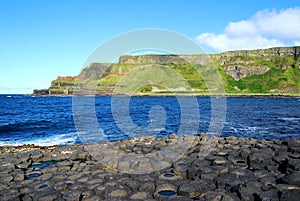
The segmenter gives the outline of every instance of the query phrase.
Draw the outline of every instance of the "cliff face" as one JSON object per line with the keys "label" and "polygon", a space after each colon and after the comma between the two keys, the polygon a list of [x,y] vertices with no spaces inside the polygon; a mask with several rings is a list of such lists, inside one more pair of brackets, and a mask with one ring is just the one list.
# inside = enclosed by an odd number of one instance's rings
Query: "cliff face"
{"label": "cliff face", "polygon": [[263,74],[267,72],[270,68],[267,61],[273,62],[277,68],[286,69],[292,67],[299,66],[300,61],[299,59],[300,51],[300,47],[278,47],[276,48],[263,49],[255,50],[248,50],[232,51],[219,54],[208,55],[152,55],[130,56],[122,56],[118,59],[120,64],[183,64],[187,63],[192,60],[193,63],[203,65],[203,61],[207,60],[209,56],[217,64],[221,66],[228,75],[232,76],[235,80],[239,80],[245,77],[252,75],[259,74]]}
{"label": "cliff face", "polygon": [[[189,83],[193,92],[201,93],[206,91],[206,87],[197,73],[190,64],[190,62],[197,65],[206,65],[208,61],[213,62],[220,72],[224,82],[226,92],[231,93],[271,93],[275,92],[282,93],[300,93],[300,47],[280,47],[267,49],[232,51],[218,54],[204,55],[154,55],[128,56],[121,56],[118,63],[114,64],[104,63],[93,63],[83,69],[79,75],[75,77],[59,77],[51,83],[48,94],[72,94],[74,89],[88,80],[93,83],[93,87],[97,94],[111,94],[116,84],[125,77],[129,76],[133,69],[150,64],[156,64],[168,66],[172,69],[181,74]],[[152,93],[154,88],[157,93],[159,86],[146,86],[139,90],[144,93]],[[183,86],[174,86],[174,88],[180,88]],[[41,92],[35,91],[37,95]],[[46,94],[44,90],[40,93]]]}

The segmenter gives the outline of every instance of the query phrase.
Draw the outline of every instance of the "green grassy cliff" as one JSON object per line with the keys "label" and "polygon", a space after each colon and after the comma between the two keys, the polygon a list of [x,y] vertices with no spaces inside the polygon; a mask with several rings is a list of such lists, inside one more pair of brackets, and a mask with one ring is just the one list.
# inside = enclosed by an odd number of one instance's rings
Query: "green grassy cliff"
{"label": "green grassy cliff", "polygon": [[214,69],[207,69],[199,74],[207,65],[214,65],[221,76],[226,94],[233,95],[269,95],[273,94],[290,95],[300,95],[300,47],[281,47],[268,49],[254,50],[232,51],[218,54],[204,55],[152,55],[130,56],[121,56],[118,63],[107,64],[93,63],[83,69],[79,75],[74,77],[59,77],[50,83],[49,94],[72,94],[80,89],[88,93],[100,95],[123,94],[129,94],[134,92],[140,94],[167,94],[171,93],[184,94],[208,94],[208,85],[214,85]]}

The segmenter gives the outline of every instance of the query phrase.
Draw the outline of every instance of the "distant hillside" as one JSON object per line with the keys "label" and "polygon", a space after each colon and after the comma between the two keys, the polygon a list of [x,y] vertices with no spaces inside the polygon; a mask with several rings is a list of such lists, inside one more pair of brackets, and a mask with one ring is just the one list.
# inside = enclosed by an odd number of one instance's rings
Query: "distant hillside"
{"label": "distant hillside", "polygon": [[[208,93],[207,86],[195,68],[191,65],[190,61],[200,68],[205,65],[205,59],[209,56],[214,63],[222,77],[226,93],[231,94],[251,95],[252,94],[269,94],[300,95],[300,46],[297,47],[278,47],[266,49],[252,50],[232,51],[218,54],[204,55],[152,55],[130,56],[121,56],[118,63],[110,64],[93,63],[83,69],[79,75],[74,77],[59,77],[52,82],[48,90],[35,90],[34,95],[53,94],[51,95],[71,94],[80,88],[84,88],[86,92],[99,95],[109,95],[119,92],[115,90],[117,84],[118,87],[135,82],[139,82],[143,83],[143,80],[128,79],[137,77],[150,79],[157,79],[159,78],[166,81],[159,83],[147,83],[136,90],[137,93],[144,94],[164,94],[168,93],[199,94],[204,94]],[[175,83],[172,78],[178,74],[184,79]],[[154,69],[151,73],[151,68],[158,70],[159,76],[155,75]],[[158,65],[165,66],[166,68],[156,69]],[[168,87],[163,87],[167,83]]]}

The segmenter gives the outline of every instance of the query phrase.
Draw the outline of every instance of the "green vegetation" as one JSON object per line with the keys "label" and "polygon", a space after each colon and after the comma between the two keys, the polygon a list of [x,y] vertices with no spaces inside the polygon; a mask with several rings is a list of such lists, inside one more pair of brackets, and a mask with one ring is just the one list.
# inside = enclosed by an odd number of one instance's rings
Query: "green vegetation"
{"label": "green vegetation", "polygon": [[[292,47],[290,48],[274,48],[267,50],[239,51],[235,51],[211,55],[215,68],[201,64],[192,65],[184,60],[171,55],[155,55],[122,57],[119,63],[113,64],[99,64],[95,63],[86,68],[76,77],[59,77],[51,83],[49,90],[52,94],[67,94],[72,93],[73,88],[83,88],[89,90],[96,90],[98,94],[112,94],[112,92],[122,94],[134,93],[149,94],[167,94],[171,93],[186,94],[208,94],[208,92],[217,91],[224,86],[224,89],[227,94],[238,94],[242,95],[261,94],[271,94],[294,95],[300,94],[300,47]],[[194,55],[195,58],[201,58],[201,55]],[[223,83],[216,82],[221,79]],[[141,65],[141,61],[146,62]]]}

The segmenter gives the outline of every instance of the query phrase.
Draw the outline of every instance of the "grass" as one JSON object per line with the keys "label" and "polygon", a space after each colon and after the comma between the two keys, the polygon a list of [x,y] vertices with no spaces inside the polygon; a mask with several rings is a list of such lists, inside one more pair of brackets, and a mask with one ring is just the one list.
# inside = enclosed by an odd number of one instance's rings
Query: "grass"
{"label": "grass", "polygon": [[[76,81],[76,83],[82,83],[87,88],[93,88],[97,87],[98,90],[112,89],[116,85],[120,86],[119,92],[126,93],[134,90],[140,93],[149,94],[165,94],[172,93],[168,89],[175,89],[179,87],[183,87],[187,90],[177,93],[193,93],[206,94],[211,89],[219,87],[223,85],[227,94],[269,94],[273,93],[296,94],[300,94],[300,74],[299,63],[300,57],[286,56],[287,57],[277,56],[271,56],[275,52],[265,52],[264,55],[254,56],[247,56],[239,54],[243,56],[232,56],[228,57],[228,55],[234,55],[236,52],[231,52],[219,59],[214,59],[219,74],[223,83],[221,83],[215,68],[206,68],[200,65],[193,66],[188,63],[173,62],[167,65],[149,64],[127,64],[121,63],[113,64],[112,68],[106,69],[105,76],[100,79],[96,78],[89,81],[83,80]],[[249,68],[262,66],[270,68],[266,73],[260,74],[256,74],[236,80],[225,72],[225,66],[220,64],[223,59],[227,60],[225,65],[242,65]],[[66,83],[70,85],[74,85],[75,81],[74,77],[60,77],[52,82],[52,86],[59,83]],[[58,93],[63,93],[68,86],[57,87],[50,87],[50,91]],[[160,92],[152,92],[152,85],[160,89],[165,89]],[[248,53],[255,54],[255,51],[248,51]],[[114,75],[109,75],[110,72]]]}

